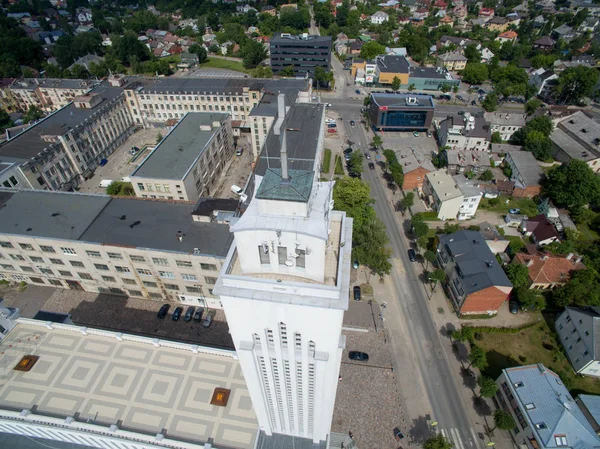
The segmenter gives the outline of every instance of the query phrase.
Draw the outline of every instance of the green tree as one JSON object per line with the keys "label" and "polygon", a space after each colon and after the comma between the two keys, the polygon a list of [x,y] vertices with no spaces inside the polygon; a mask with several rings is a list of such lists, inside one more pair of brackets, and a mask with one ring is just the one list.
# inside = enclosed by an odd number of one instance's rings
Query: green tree
{"label": "green tree", "polygon": [[491,136],[491,143],[502,143],[503,141],[501,135],[499,131],[494,131]]}
{"label": "green tree", "polygon": [[465,48],[464,52],[464,56],[467,58],[469,63],[480,63],[481,59],[481,54],[477,48],[476,44],[468,44]]}
{"label": "green tree", "polygon": [[118,181],[113,181],[106,189],[106,193],[109,195],[119,195],[121,191],[123,183]]}
{"label": "green tree", "polygon": [[512,294],[513,294],[523,308],[529,310],[544,310],[546,307],[546,302],[544,296],[538,291],[529,289],[525,287],[520,287],[513,290]]}
{"label": "green tree", "polygon": [[163,137],[161,133],[158,133],[156,137],[156,144],[158,144],[162,141]]}
{"label": "green tree", "polygon": [[397,91],[400,89],[401,83],[401,82],[400,78],[396,76],[396,77],[393,78],[391,86],[392,90]]}
{"label": "green tree", "polygon": [[473,344],[471,350],[468,356],[468,359],[470,363],[467,368],[469,368],[472,366],[481,370],[485,369],[488,365],[486,352],[480,347]]}
{"label": "green tree", "polygon": [[482,103],[482,107],[488,112],[493,112],[497,110],[498,106],[498,98],[496,94],[495,93],[491,93],[486,96]]}
{"label": "green tree", "polygon": [[133,32],[128,30],[121,36],[111,36],[113,44],[111,48],[117,58],[125,64],[129,64],[130,59],[133,55],[140,61],[145,61],[151,58],[148,48],[138,40],[138,36]]}
{"label": "green tree", "polygon": [[544,184],[545,190],[547,194],[558,207],[567,207],[571,210],[574,211],[590,203],[596,204],[600,198],[600,180],[586,162],[573,159],[567,163],[551,169],[547,174],[547,178]]}
{"label": "green tree", "polygon": [[494,175],[492,171],[490,169],[486,169],[480,176],[479,179],[483,181],[491,181],[493,178],[494,180]]}
{"label": "green tree", "polygon": [[323,68],[319,66],[315,67],[315,72],[314,79],[317,84],[317,88],[324,86],[330,89],[333,87],[334,81],[334,75],[332,71],[327,71]]}
{"label": "green tree", "polygon": [[527,287],[530,283],[529,272],[528,268],[524,265],[519,263],[511,263],[504,267],[507,276],[515,288],[522,287]]}
{"label": "green tree", "polygon": [[266,59],[267,53],[265,48],[262,43],[258,42],[248,39],[245,44],[241,48],[240,53],[243,59],[243,64],[245,68],[254,68],[258,66],[262,61]]}
{"label": "green tree", "polygon": [[439,268],[432,271],[434,272],[429,273],[428,277],[429,281],[434,282],[434,290],[436,289],[435,288],[439,282],[443,282],[446,278],[446,274],[444,270],[440,268]]}
{"label": "green tree", "polygon": [[13,126],[13,122],[10,117],[8,113],[3,109],[0,109],[0,132],[4,132],[7,128],[9,128]]}
{"label": "green tree", "polygon": [[552,143],[550,139],[545,135],[538,131],[530,131],[525,138],[524,149],[531,152],[537,160],[546,161],[552,160]]}
{"label": "green tree", "polygon": [[400,202],[400,205],[406,210],[410,208],[414,205],[414,194],[411,190],[411,192],[407,192],[404,197]]}
{"label": "green tree", "polygon": [[293,77],[294,75],[294,67],[293,65],[289,65],[280,70],[279,75],[282,77]]}
{"label": "green tree", "polygon": [[555,89],[555,93],[559,102],[565,104],[579,103],[583,97],[590,96],[598,81],[599,77],[598,71],[594,68],[579,65],[575,67],[571,67],[561,72]]}
{"label": "green tree", "polygon": [[411,92],[417,89],[416,88],[416,87],[414,83],[412,83],[408,86],[408,90]]}
{"label": "green tree", "polygon": [[[416,222],[412,222],[412,226],[413,232],[418,236],[416,237],[426,236],[429,231],[429,226],[423,221],[414,221]],[[415,217],[414,215],[413,218]]]}
{"label": "green tree", "polygon": [[467,83],[474,84],[479,84],[484,82],[488,79],[489,75],[488,70],[488,66],[485,64],[477,62],[468,62],[465,67],[462,74],[462,81]]}
{"label": "green tree", "polygon": [[428,269],[430,263],[433,266],[435,264],[436,260],[436,255],[433,251],[429,250],[426,250],[424,254],[424,258],[427,262],[426,270],[427,269]]}
{"label": "green tree", "polygon": [[508,430],[515,429],[516,425],[513,418],[511,414],[501,409],[497,409],[494,413],[494,421],[495,425],[494,429],[490,429],[493,431],[496,427],[503,430]]}
{"label": "green tree", "polygon": [[358,174],[362,173],[362,167],[363,157],[360,150],[356,150],[351,153],[347,164],[349,173]]}
{"label": "green tree", "polygon": [[435,436],[431,437],[424,443],[423,448],[426,449],[452,449],[454,445],[446,437],[441,434],[436,434]]}
{"label": "green tree", "polygon": [[194,44],[189,47],[189,53],[191,53],[197,55],[198,59],[198,63],[200,64],[204,63],[207,59],[208,55],[206,49],[202,46],[198,44]]}
{"label": "green tree", "polygon": [[600,305],[600,277],[595,269],[589,268],[584,270],[578,270],[573,272],[569,281],[563,286],[553,291],[552,298],[556,305],[563,307],[570,305],[579,306],[596,306]]}
{"label": "green tree", "polygon": [[345,177],[336,181],[333,191],[334,209],[343,211],[354,220],[354,229],[362,228],[375,214],[372,206],[373,200],[370,195],[370,188],[366,183],[356,178]]}
{"label": "green tree", "polygon": [[24,116],[22,117],[24,123],[29,123],[33,121],[41,119],[44,115],[42,111],[36,106],[30,106],[28,110]]}
{"label": "green tree", "polygon": [[480,376],[477,381],[478,385],[479,385],[480,389],[479,393],[480,397],[490,398],[494,397],[498,389],[498,386],[495,381],[491,378],[483,376]]}
{"label": "green tree", "polygon": [[530,100],[525,104],[525,110],[528,116],[533,115],[542,104],[542,103],[539,99],[535,98],[534,98]]}
{"label": "green tree", "polygon": [[383,142],[382,138],[379,135],[375,135],[372,140],[371,145],[372,147],[377,148],[382,146]]}
{"label": "green tree", "polygon": [[84,79],[88,77],[88,73],[86,68],[80,64],[76,64],[71,68],[71,72],[74,78],[79,79]]}
{"label": "green tree", "polygon": [[371,41],[364,44],[361,49],[360,57],[367,60],[373,59],[377,56],[386,53],[385,48],[386,47],[375,41]]}
{"label": "green tree", "polygon": [[447,93],[450,92],[451,88],[448,84],[443,84],[441,88],[441,90],[443,93]]}

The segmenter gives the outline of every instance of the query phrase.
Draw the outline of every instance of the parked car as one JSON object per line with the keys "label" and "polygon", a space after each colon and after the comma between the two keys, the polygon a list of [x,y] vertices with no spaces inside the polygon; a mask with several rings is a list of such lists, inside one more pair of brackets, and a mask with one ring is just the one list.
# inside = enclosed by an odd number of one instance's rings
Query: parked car
{"label": "parked car", "polygon": [[337,127],[336,123],[329,123],[327,126],[330,128],[335,128]]}
{"label": "parked car", "polygon": [[361,291],[360,286],[354,286],[353,290],[354,300],[356,301],[360,301],[361,299]]}
{"label": "parked car", "polygon": [[414,249],[408,249],[407,253],[408,253],[409,260],[412,262],[416,262],[416,253]]}
{"label": "parked car", "polygon": [[456,98],[461,101],[464,101],[464,98],[460,95],[456,95]]}
{"label": "parked car", "polygon": [[346,148],[343,152],[345,154],[349,154],[353,152],[353,149],[349,147],[350,148]]}
{"label": "parked car", "polygon": [[100,162],[100,166],[102,167],[106,165],[108,161],[107,159],[102,159]]}
{"label": "parked car", "polygon": [[185,315],[184,316],[184,321],[187,322],[191,321],[193,317],[195,309],[195,307],[193,306],[189,306],[186,311]]}
{"label": "parked car", "polygon": [[350,123],[351,126],[355,126],[355,121],[353,120],[351,120]]}
{"label": "parked car", "polygon": [[206,328],[210,327],[211,324],[213,320],[215,313],[214,311],[209,311],[204,318],[203,322],[202,323],[203,327],[207,327]]}
{"label": "parked car", "polygon": [[432,133],[429,131],[428,130],[426,134],[428,138],[431,138],[432,137]]}
{"label": "parked car", "polygon": [[138,147],[134,146],[130,149],[129,153],[132,155],[136,155],[139,151],[140,149]]}
{"label": "parked car", "polygon": [[236,152],[236,156],[242,156],[244,150],[242,149],[244,148],[237,148]]}
{"label": "parked car", "polygon": [[369,162],[368,165],[369,169],[374,170],[375,168],[375,164],[373,162]]}
{"label": "parked car", "polygon": [[478,105],[477,104],[477,103],[474,99],[472,102],[471,100],[471,105],[474,106]]}
{"label": "parked car", "polygon": [[458,111],[457,114],[460,115],[464,115],[465,113],[465,111]]}
{"label": "parked car", "polygon": [[354,269],[358,269],[359,268],[359,264],[358,260],[354,260],[353,263],[353,267]]}
{"label": "parked car", "polygon": [[361,93],[359,89],[357,89],[356,88],[355,93],[360,95]]}
{"label": "parked car", "polygon": [[177,306],[172,315],[172,320],[174,321],[178,321],[183,311],[183,307],[179,306]]}
{"label": "parked car", "polygon": [[419,133],[418,131],[414,131],[413,134],[413,136],[418,137],[419,137]]}
{"label": "parked car", "polygon": [[164,319],[166,316],[170,307],[170,305],[168,304],[163,304],[157,314],[157,318],[160,319]]}
{"label": "parked car", "polygon": [[334,128],[329,128],[328,131],[328,133],[334,133],[338,131]]}
{"label": "parked car", "polygon": [[510,313],[515,314],[519,313],[518,312],[519,307],[518,306],[518,301],[514,299],[510,299],[509,302],[509,309]]}
{"label": "parked car", "polygon": [[356,351],[350,351],[348,357],[349,355],[349,359],[359,361],[367,362],[369,359],[369,357],[367,353]]}
{"label": "parked car", "polygon": [[370,160],[371,158],[370,154],[368,152],[364,152],[364,155],[367,160]]}
{"label": "parked car", "polygon": [[513,209],[509,209],[509,213],[512,214],[520,214],[521,210],[518,208],[511,208]]}
{"label": "parked car", "polygon": [[195,312],[194,315],[193,320],[196,322],[200,322],[202,318],[204,310],[204,308],[202,307],[198,307]]}

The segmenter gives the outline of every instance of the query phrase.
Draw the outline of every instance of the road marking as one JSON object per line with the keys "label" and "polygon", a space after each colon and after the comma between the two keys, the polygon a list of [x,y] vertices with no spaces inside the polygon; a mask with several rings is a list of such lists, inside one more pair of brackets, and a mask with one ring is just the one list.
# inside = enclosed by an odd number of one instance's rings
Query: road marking
{"label": "road marking", "polygon": [[478,438],[474,429],[472,427],[470,430],[473,437],[474,446],[477,447]]}
{"label": "road marking", "polygon": [[460,434],[457,429],[453,428],[448,430],[448,432],[451,436],[449,438],[455,445],[455,449],[464,449],[464,447],[461,439]]}

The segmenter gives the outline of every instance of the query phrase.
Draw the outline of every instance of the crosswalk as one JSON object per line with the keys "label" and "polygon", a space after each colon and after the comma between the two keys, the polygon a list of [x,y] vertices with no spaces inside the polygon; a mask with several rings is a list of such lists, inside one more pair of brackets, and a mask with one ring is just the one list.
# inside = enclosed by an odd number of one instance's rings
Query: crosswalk
{"label": "crosswalk", "polygon": [[453,443],[453,449],[480,449],[485,446],[477,436],[474,428],[466,429],[449,428],[449,429],[440,428],[439,430],[443,436]]}

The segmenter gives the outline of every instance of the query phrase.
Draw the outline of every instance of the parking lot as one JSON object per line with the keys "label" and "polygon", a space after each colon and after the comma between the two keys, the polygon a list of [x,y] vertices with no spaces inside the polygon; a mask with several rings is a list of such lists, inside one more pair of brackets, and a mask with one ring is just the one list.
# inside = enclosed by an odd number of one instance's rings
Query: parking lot
{"label": "parking lot", "polygon": [[130,176],[133,172],[150,152],[150,148],[145,150],[144,153],[136,155],[135,158],[129,153],[133,146],[141,148],[148,144],[152,149],[156,144],[157,136],[160,132],[164,137],[166,130],[159,128],[140,129],[132,135],[116,150],[107,158],[107,164],[96,169],[92,177],[79,186],[79,191],[83,193],[92,193],[97,194],[106,193],[106,188],[100,187],[100,181],[107,180],[120,181],[122,178]]}
{"label": "parking lot", "polygon": [[429,159],[433,153],[437,153],[438,149],[437,143],[434,137],[427,137],[426,132],[419,132],[419,136],[415,137],[412,132],[387,132],[378,134],[382,137],[384,143],[383,146],[390,149],[396,150],[408,148],[412,148],[422,154],[427,155]]}

